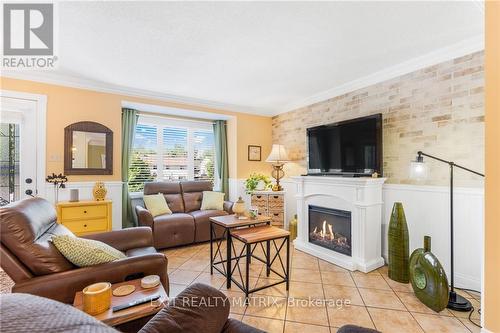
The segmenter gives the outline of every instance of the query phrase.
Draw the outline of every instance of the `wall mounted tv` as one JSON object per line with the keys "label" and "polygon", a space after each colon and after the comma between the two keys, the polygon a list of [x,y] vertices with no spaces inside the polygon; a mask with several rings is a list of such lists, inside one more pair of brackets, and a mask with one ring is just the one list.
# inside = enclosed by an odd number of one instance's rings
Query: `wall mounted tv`
{"label": "wall mounted tv", "polygon": [[375,172],[382,176],[382,114],[376,114],[367,117],[359,118],[326,125],[319,126],[307,129],[308,167],[308,175],[332,175],[355,176],[370,176]]}

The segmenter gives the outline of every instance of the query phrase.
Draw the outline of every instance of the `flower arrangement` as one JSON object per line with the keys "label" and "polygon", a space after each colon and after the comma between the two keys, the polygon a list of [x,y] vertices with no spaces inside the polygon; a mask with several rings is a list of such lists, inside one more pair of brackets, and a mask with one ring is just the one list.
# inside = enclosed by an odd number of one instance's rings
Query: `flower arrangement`
{"label": "flower arrangement", "polygon": [[250,194],[257,189],[261,190],[265,190],[270,188],[271,186],[271,181],[269,177],[259,173],[252,173],[249,178],[248,177],[245,181],[246,194]]}
{"label": "flower arrangement", "polygon": [[68,180],[66,176],[62,174],[57,175],[54,173],[51,174],[46,177],[46,182],[51,183],[54,185],[54,199],[56,204],[58,201],[58,192],[59,188],[65,188],[65,184]]}

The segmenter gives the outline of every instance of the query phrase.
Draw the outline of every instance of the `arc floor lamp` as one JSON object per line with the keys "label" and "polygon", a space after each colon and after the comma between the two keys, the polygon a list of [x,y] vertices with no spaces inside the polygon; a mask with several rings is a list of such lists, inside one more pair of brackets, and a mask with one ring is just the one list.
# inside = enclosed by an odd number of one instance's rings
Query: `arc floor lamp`
{"label": "arc floor lamp", "polygon": [[447,307],[454,310],[463,311],[470,311],[472,307],[471,303],[465,298],[457,294],[454,290],[454,241],[453,216],[454,218],[453,209],[453,185],[454,169],[455,167],[483,177],[486,175],[465,167],[454,163],[454,162],[445,160],[432,155],[427,154],[421,151],[420,150],[417,154],[416,160],[411,162],[410,173],[410,178],[419,180],[427,178],[428,170],[423,160],[424,156],[449,165],[450,171],[450,230],[451,252],[451,282],[449,299]]}

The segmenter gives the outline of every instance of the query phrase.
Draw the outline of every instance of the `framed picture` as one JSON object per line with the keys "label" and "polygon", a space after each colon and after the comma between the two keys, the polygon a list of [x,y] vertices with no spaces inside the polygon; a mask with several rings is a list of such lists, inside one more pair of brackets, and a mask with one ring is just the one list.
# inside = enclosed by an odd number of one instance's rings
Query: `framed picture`
{"label": "framed picture", "polygon": [[261,146],[249,145],[248,146],[248,161],[261,161]]}

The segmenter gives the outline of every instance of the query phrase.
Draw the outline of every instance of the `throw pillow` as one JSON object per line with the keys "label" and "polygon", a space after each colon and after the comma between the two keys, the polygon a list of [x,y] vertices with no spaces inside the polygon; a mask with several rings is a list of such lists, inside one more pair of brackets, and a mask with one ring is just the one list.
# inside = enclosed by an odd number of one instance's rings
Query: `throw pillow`
{"label": "throw pillow", "polygon": [[150,212],[153,217],[155,217],[159,215],[168,214],[172,214],[172,212],[168,206],[168,205],[164,196],[160,193],[152,195],[144,195],[143,199],[147,210]]}
{"label": "throw pillow", "polygon": [[78,267],[84,267],[96,265],[113,261],[119,259],[126,258],[126,256],[120,251],[104,243],[99,241],[81,238],[69,235],[56,235],[52,237],[51,241],[54,245],[61,253],[65,258]]}
{"label": "throw pillow", "polygon": [[223,210],[224,200],[224,198],[225,194],[220,192],[207,191],[203,191],[203,195],[202,199],[201,210]]}

